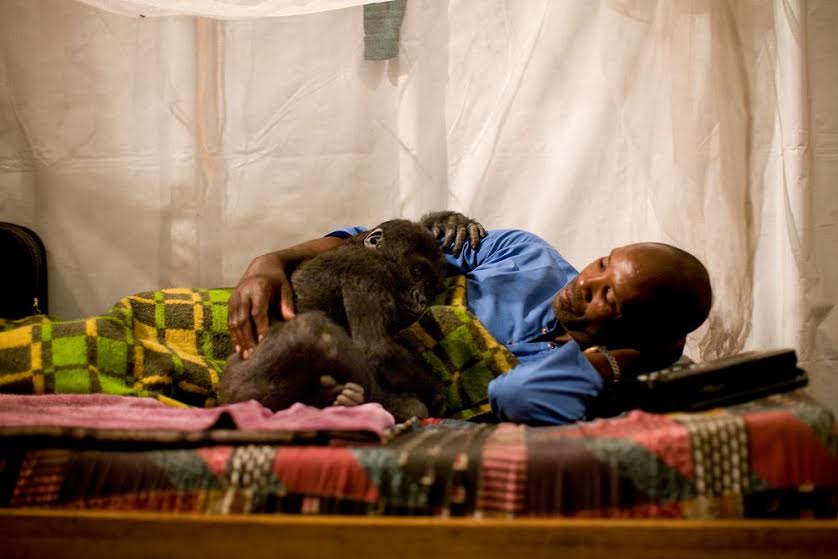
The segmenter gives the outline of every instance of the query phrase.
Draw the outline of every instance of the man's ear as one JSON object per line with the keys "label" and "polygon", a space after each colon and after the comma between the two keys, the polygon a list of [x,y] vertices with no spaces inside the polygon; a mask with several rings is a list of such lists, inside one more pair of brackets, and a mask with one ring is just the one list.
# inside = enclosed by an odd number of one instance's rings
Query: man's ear
{"label": "man's ear", "polygon": [[376,228],[368,233],[364,239],[364,244],[367,248],[374,249],[378,248],[383,242],[384,238],[384,234],[382,228]]}

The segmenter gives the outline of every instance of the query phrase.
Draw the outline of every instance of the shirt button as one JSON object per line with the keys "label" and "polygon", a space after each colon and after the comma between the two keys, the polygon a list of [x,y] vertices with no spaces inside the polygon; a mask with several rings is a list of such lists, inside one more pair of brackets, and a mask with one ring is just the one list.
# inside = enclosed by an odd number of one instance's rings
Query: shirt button
{"label": "shirt button", "polygon": [[508,340],[507,343],[507,345],[512,345],[514,342],[512,340]]}
{"label": "shirt button", "polygon": [[556,346],[556,344],[552,342],[548,342],[547,345],[548,348],[550,349],[554,349]]}
{"label": "shirt button", "polygon": [[542,328],[541,331],[541,332],[543,335],[547,335],[549,332],[550,331],[546,328]]}

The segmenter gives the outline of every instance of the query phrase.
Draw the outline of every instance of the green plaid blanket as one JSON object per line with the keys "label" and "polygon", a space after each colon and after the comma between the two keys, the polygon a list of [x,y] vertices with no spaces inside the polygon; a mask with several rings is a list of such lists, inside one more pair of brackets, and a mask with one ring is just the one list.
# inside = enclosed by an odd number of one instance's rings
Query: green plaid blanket
{"label": "green plaid blanket", "polygon": [[[0,392],[32,394],[65,393],[100,393],[154,397],[172,405],[214,407],[220,377],[232,348],[227,326],[227,303],[232,289],[172,288],[132,295],[120,300],[106,315],[63,321],[40,315],[14,321],[0,320]],[[445,383],[448,396],[445,415],[466,419],[489,411],[486,397],[489,380],[513,368],[516,358],[493,338],[465,307],[465,277],[455,276],[448,280],[447,288],[419,320],[402,333],[403,339],[418,352]]]}
{"label": "green plaid blanket", "polygon": [[466,307],[466,278],[462,274],[446,278],[445,288],[418,320],[400,333],[403,342],[420,354],[428,366],[442,379],[446,397],[442,416],[465,420],[483,418],[491,414],[488,398],[488,385],[491,380],[513,368],[518,362],[517,358],[491,335],[485,327]]}

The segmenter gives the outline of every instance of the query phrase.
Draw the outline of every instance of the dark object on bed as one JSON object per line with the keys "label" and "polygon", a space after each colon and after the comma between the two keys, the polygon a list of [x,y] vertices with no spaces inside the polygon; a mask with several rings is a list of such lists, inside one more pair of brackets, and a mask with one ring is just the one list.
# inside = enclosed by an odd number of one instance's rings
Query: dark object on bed
{"label": "dark object on bed", "polygon": [[683,411],[697,411],[739,403],[778,393],[787,392],[808,385],[808,377],[805,371],[797,366],[796,352],[790,348],[776,350],[752,351],[700,363],[677,364],[667,368],[639,375],[635,378],[609,385],[594,404],[592,416],[609,417],[631,409],[639,409],[656,413]]}
{"label": "dark object on bed", "polygon": [[0,318],[9,319],[18,319],[37,314],[48,314],[46,252],[44,244],[36,233],[27,227],[0,221],[0,255],[2,259],[4,272],[0,277]]}

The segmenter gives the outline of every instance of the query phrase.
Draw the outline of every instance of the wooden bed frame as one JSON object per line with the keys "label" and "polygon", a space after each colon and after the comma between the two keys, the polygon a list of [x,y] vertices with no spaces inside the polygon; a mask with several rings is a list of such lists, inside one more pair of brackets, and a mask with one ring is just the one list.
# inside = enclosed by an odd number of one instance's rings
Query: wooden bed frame
{"label": "wooden bed frame", "polygon": [[442,557],[470,558],[558,558],[659,559],[724,557],[731,558],[781,557],[785,559],[817,557],[838,557],[838,520],[737,520],[733,521],[649,520],[515,519],[506,520],[438,519],[407,517],[305,517],[285,515],[247,515],[213,516],[190,514],[0,509],[0,555],[6,558],[21,557],[147,558],[152,557],[249,559],[295,557],[340,558],[436,559]]}

